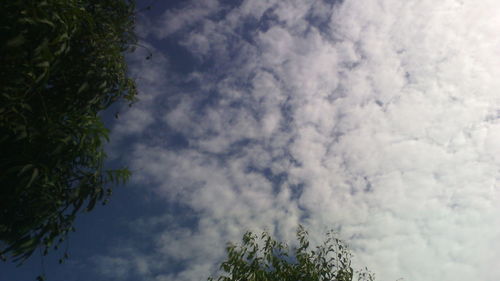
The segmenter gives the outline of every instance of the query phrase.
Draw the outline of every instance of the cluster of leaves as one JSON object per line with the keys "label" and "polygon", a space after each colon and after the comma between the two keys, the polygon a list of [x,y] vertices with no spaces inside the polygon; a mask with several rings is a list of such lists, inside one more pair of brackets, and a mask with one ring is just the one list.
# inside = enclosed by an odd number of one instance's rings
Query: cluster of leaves
{"label": "cluster of leaves", "polygon": [[130,175],[127,169],[107,170],[102,166],[105,156],[103,145],[108,139],[108,131],[104,126],[98,113],[120,99],[132,103],[137,93],[134,82],[127,75],[127,66],[123,55],[137,43],[134,33],[134,3],[130,0],[11,0],[3,2],[0,13],[0,134],[0,256],[20,263],[26,259],[40,246],[46,254],[51,247],[56,247],[73,228],[73,222],[79,210],[91,210],[98,201],[104,203],[111,191],[110,185],[126,181]]}
{"label": "cluster of leaves", "polygon": [[[302,281],[352,281],[354,277],[354,272],[351,266],[351,254],[342,241],[334,237],[333,232],[328,232],[327,237],[323,244],[312,249],[309,247],[308,234],[301,225],[297,231],[298,246],[290,250],[286,243],[278,242],[265,232],[260,237],[248,231],[243,237],[241,246],[230,244],[227,248],[227,260],[222,263],[220,267],[223,273],[216,279],[210,277],[208,281],[281,281],[285,280]],[[357,272],[358,281],[374,281],[373,275],[365,269]]]}

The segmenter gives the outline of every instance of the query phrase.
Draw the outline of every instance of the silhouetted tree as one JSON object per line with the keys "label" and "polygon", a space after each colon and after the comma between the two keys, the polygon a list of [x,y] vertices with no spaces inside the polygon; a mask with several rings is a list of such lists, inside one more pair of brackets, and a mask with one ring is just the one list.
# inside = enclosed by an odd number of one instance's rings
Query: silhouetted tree
{"label": "silhouetted tree", "polygon": [[134,82],[128,77],[124,53],[135,45],[134,24],[134,3],[130,0],[9,0],[2,2],[0,13],[0,122],[0,254],[4,260],[23,261],[41,246],[45,253],[52,247],[56,247],[73,228],[73,222],[79,211],[84,209],[90,212],[96,203],[105,201],[111,190],[110,185],[126,181],[129,176],[129,170],[107,170],[102,166],[105,156],[103,145],[108,139],[108,131],[104,126],[98,113],[121,99],[130,103],[135,100],[136,90]]}

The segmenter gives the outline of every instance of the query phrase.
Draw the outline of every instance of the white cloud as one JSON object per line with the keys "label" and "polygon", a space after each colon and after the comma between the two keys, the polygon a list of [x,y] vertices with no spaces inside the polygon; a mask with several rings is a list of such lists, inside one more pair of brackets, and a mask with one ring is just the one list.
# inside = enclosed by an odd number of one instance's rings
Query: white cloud
{"label": "white cloud", "polygon": [[[165,96],[169,91],[167,74],[169,66],[167,59],[164,55],[151,45],[145,42],[140,42],[137,49],[129,58],[129,65],[131,66],[130,75],[137,84],[139,89],[139,93],[137,97],[140,102],[135,103],[133,107],[129,109],[125,106],[121,109],[126,113],[119,116],[122,122],[118,122],[115,128],[113,128],[113,133],[117,139],[125,135],[140,134],[149,127],[154,121],[153,113],[151,109],[159,96],[163,96],[162,99],[169,100]],[[154,56],[154,60],[146,59],[150,54]]]}
{"label": "white cloud", "polygon": [[[357,263],[375,270],[379,280],[472,280],[494,281],[500,279],[500,249],[495,243],[500,237],[499,177],[500,159],[499,109],[500,67],[498,54],[500,23],[496,16],[500,11],[500,5],[493,1],[409,1],[387,0],[372,1],[346,0],[341,4],[332,5],[325,1],[248,1],[231,10],[216,2],[191,2],[180,9],[166,12],[158,32],[160,38],[177,32],[183,46],[201,61],[213,61],[207,70],[197,70],[187,78],[197,83],[198,87],[175,91],[165,98],[163,86],[176,89],[175,81],[151,86],[152,96],[139,110],[147,117],[135,119],[133,110],[129,118],[183,135],[190,142],[186,148],[173,150],[160,145],[164,133],[142,140],[135,145],[131,163],[138,184],[151,186],[154,193],[165,200],[187,205],[200,220],[193,228],[166,229],[155,237],[159,247],[151,256],[185,262],[186,267],[176,273],[165,267],[156,280],[190,280],[206,278],[222,255],[224,242],[238,239],[244,230],[267,228],[281,237],[292,239],[298,221],[305,223],[315,240],[329,228],[340,227],[340,234],[354,249]],[[271,26],[249,30],[245,24],[254,19]],[[177,100],[167,109],[153,106],[170,99]],[[159,77],[145,82],[144,87],[158,83]],[[153,68],[151,77],[162,74],[164,70]],[[127,133],[134,134],[141,130],[129,125]],[[143,270],[146,281],[155,278]]]}
{"label": "white cloud", "polygon": [[109,278],[123,279],[128,278],[130,273],[131,263],[127,259],[119,257],[97,257],[94,261],[97,271],[101,274]]}
{"label": "white cloud", "polygon": [[187,2],[183,7],[173,10],[168,10],[163,14],[162,19],[162,23],[160,28],[155,29],[157,33],[156,34],[159,38],[163,38],[168,36],[172,34],[183,30],[197,24],[206,17],[209,16],[219,9],[219,4],[217,0],[203,0],[205,1],[193,2]]}

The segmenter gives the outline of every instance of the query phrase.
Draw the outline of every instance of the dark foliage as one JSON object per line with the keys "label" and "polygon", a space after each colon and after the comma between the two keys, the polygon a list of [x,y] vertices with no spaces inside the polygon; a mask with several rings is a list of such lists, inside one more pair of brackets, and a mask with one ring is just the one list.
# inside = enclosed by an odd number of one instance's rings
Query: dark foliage
{"label": "dark foliage", "polygon": [[105,157],[103,145],[109,135],[98,114],[116,101],[123,100],[133,103],[136,95],[135,83],[127,76],[127,67],[123,56],[136,42],[134,31],[134,6],[131,0],[11,0],[2,2],[0,13],[0,245],[0,253],[3,258],[22,262],[40,246],[45,253],[52,247],[56,247],[72,229],[73,222],[79,211],[84,210],[90,211],[96,203],[105,201],[111,190],[110,185],[126,181],[129,175],[128,170],[104,170],[103,163]]}
{"label": "dark foliage", "polygon": [[[351,254],[343,243],[338,239],[334,237],[333,232],[327,233],[327,238],[322,245],[313,248],[309,247],[308,235],[302,226],[297,231],[298,246],[291,249],[284,243],[278,242],[265,232],[260,237],[248,231],[243,237],[241,247],[230,243],[227,249],[227,260],[222,263],[220,267],[222,272],[218,278],[209,278],[208,281],[288,281],[354,281],[355,275],[351,263]],[[373,275],[366,270],[358,271],[358,281],[374,281]]]}

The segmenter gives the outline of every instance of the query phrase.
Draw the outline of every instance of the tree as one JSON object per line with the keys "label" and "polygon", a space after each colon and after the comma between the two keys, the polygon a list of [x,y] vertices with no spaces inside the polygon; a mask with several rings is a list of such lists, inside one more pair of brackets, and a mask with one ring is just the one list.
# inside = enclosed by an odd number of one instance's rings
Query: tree
{"label": "tree", "polygon": [[[250,232],[244,234],[241,247],[231,243],[227,248],[227,259],[219,266],[223,273],[216,279],[210,277],[208,281],[287,281],[349,281],[354,280],[354,272],[351,266],[351,254],[342,241],[334,237],[333,232],[328,232],[325,242],[313,250],[309,248],[308,234],[301,225],[297,231],[298,246],[290,250],[286,244],[275,240],[265,231],[260,237]],[[358,281],[374,281],[374,276],[366,270],[358,271]]]}
{"label": "tree", "polygon": [[46,255],[49,249],[58,245],[73,228],[73,222],[80,210],[91,211],[96,203],[104,203],[111,192],[112,185],[126,181],[130,174],[127,169],[105,170],[103,145],[108,139],[108,133],[98,113],[119,101],[134,102],[137,92],[133,80],[128,77],[124,54],[137,44],[134,32],[134,3],[130,0],[11,0],[3,2],[0,12],[0,134],[0,255],[4,260],[11,259],[22,263],[40,246]]}

